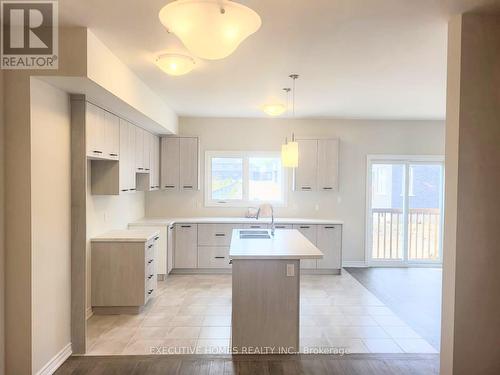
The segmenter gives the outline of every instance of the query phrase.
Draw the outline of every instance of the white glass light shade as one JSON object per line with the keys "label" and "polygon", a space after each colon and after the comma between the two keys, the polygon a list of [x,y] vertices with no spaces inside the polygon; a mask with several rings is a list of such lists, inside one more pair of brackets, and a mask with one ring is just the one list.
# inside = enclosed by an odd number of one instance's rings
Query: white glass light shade
{"label": "white glass light shade", "polygon": [[155,62],[158,67],[166,73],[170,75],[177,76],[186,74],[193,70],[195,63],[191,57],[183,55],[175,54],[165,54],[158,57]]}
{"label": "white glass light shade", "polygon": [[262,108],[265,113],[271,116],[278,116],[282,114],[286,111],[286,106],[282,104],[267,104],[269,105],[264,105],[263,108]]}
{"label": "white glass light shade", "polygon": [[261,18],[255,11],[241,4],[226,0],[176,0],[163,7],[159,14],[160,21],[166,27],[168,31],[176,35],[193,55],[204,59],[215,60],[224,58],[233,53],[241,42],[260,28],[261,24]]}
{"label": "white glass light shade", "polygon": [[296,142],[288,142],[287,144],[283,145],[282,146],[282,162],[284,167],[291,168],[297,168],[298,166],[298,143]]}

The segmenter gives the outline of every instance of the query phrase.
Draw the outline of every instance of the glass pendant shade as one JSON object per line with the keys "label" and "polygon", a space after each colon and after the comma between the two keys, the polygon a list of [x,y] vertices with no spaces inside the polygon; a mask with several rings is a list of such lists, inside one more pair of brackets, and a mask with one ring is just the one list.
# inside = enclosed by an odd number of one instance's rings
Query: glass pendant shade
{"label": "glass pendant shade", "polygon": [[270,104],[268,105],[264,105],[263,108],[262,108],[265,113],[271,116],[278,116],[282,114],[286,111],[286,106],[282,104]]}
{"label": "glass pendant shade", "polygon": [[166,27],[168,31],[176,35],[193,55],[204,59],[215,60],[224,58],[234,52],[241,42],[260,28],[261,24],[261,18],[255,11],[241,4],[226,0],[176,0],[163,7],[159,14],[160,21]]}
{"label": "glass pendant shade", "polygon": [[170,75],[177,76],[183,75],[188,73],[193,70],[195,63],[191,57],[182,55],[174,54],[165,54],[158,57],[155,62],[157,66],[166,73]]}
{"label": "glass pendant shade", "polygon": [[292,142],[288,142],[286,146],[286,156],[284,164],[285,167],[292,168],[297,168],[298,166],[298,143],[294,141]]}

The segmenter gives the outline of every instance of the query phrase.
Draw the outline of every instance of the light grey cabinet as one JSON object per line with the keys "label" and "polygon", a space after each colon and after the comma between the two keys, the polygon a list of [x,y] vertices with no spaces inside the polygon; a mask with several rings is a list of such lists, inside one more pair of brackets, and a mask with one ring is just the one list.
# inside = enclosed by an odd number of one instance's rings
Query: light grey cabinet
{"label": "light grey cabinet", "polygon": [[174,259],[174,268],[197,268],[198,249],[197,248],[197,224],[175,224],[175,236]]}
{"label": "light grey cabinet", "polygon": [[144,133],[145,133],[143,129],[138,127],[135,127],[135,166],[136,172],[142,173],[146,172],[144,170]]}
{"label": "light grey cabinet", "polygon": [[127,181],[128,189],[132,192],[136,190],[136,163],[135,159],[136,155],[136,126],[129,122],[125,121],[127,125],[128,131],[128,145],[127,152],[128,156],[127,161]]}
{"label": "light grey cabinet", "polygon": [[120,121],[119,117],[109,112],[104,111],[104,123],[105,129],[104,133],[105,139],[105,146],[104,150],[107,158],[113,160],[118,160],[120,152]]}
{"label": "light grey cabinet", "polygon": [[175,226],[173,225],[169,225],[167,231],[167,274],[169,274],[172,270],[174,266],[174,246]]}
{"label": "light grey cabinet", "polygon": [[339,157],[339,139],[331,138],[333,139],[298,139],[299,158],[298,167],[294,169],[294,182],[293,187],[295,191],[328,191],[337,190],[339,183],[338,179]]}
{"label": "light grey cabinet", "polygon": [[180,140],[180,191],[199,190],[199,143],[198,138],[190,137],[182,137]]}
{"label": "light grey cabinet", "polygon": [[342,229],[342,225],[317,225],[317,247],[324,253],[324,257],[317,260],[317,269],[341,269],[341,251]]}
{"label": "light grey cabinet", "polygon": [[86,135],[86,139],[87,157],[92,158],[101,159],[106,158],[105,147],[106,149],[105,134],[105,112],[100,108],[92,103],[86,102],[85,105],[86,109],[85,113]]}
{"label": "light grey cabinet", "polygon": [[161,144],[161,159],[160,178],[161,188],[167,190],[172,190],[176,191],[179,190],[180,158],[180,139],[176,137],[162,137],[160,142]]}
{"label": "light grey cabinet", "polygon": [[317,140],[305,139],[307,140],[297,140],[299,156],[298,165],[294,172],[294,186],[296,191],[313,191],[317,189],[317,150],[318,152],[317,144]]}
{"label": "light grey cabinet", "polygon": [[130,133],[129,132],[129,123],[121,118],[119,121],[120,145],[120,151],[121,149],[119,164],[119,188],[121,193],[128,192],[132,187],[131,182],[133,178],[133,171],[130,165],[134,160],[133,156],[135,155],[135,149],[130,149],[131,142],[129,140]]}
{"label": "light grey cabinet", "polygon": [[320,139],[318,142],[318,167],[317,171],[318,175],[317,179],[318,183],[318,190],[321,191],[338,190],[338,171],[339,139]]}
{"label": "light grey cabinet", "polygon": [[[316,225],[302,224],[293,225],[293,229],[299,230],[310,242],[316,246],[317,242],[317,230]],[[300,262],[300,267],[303,269],[317,269],[317,261],[314,259],[301,259]]]}
{"label": "light grey cabinet", "polygon": [[158,190],[160,187],[160,144],[159,137],[150,133],[150,190]]}

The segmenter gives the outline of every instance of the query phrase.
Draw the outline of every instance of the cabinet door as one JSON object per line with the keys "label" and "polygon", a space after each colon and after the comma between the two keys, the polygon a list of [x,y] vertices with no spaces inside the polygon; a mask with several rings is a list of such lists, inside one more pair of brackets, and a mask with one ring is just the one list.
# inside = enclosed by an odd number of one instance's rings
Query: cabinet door
{"label": "cabinet door", "polygon": [[114,160],[119,160],[120,144],[120,122],[119,118],[110,112],[104,111],[105,129],[105,150],[106,158]]}
{"label": "cabinet door", "polygon": [[174,242],[174,228],[173,224],[168,226],[167,241],[167,274],[168,274],[172,271],[173,267]]}
{"label": "cabinet door", "polygon": [[317,260],[318,268],[323,269],[341,269],[341,238],[342,234],[341,231],[342,225],[318,225],[317,242],[317,246],[324,254],[323,259]]}
{"label": "cabinet door", "polygon": [[128,140],[129,144],[128,149],[128,167],[127,165],[128,171],[127,184],[129,191],[136,191],[136,127],[131,123],[127,121],[128,129]]}
{"label": "cabinet door", "polygon": [[150,171],[151,163],[151,140],[152,134],[146,131],[144,131],[143,140],[143,166],[145,171]]}
{"label": "cabinet door", "polygon": [[128,123],[120,118],[119,120],[119,141],[120,145],[119,168],[119,187],[120,193],[129,191],[130,177],[130,169],[129,162],[130,164],[129,136]]}
{"label": "cabinet door", "polygon": [[86,105],[86,140],[87,156],[94,158],[105,158],[105,134],[104,111],[91,103],[87,102]]}
{"label": "cabinet door", "polygon": [[318,141],[318,190],[329,191],[338,189],[338,167],[339,145],[339,139],[323,139]]}
{"label": "cabinet door", "polygon": [[135,162],[136,170],[139,172],[144,172],[144,130],[138,127],[135,127]]}
{"label": "cabinet door", "polygon": [[198,190],[198,151],[199,153],[198,144],[198,138],[180,138],[180,190]]}
{"label": "cabinet door", "polygon": [[[299,230],[310,242],[316,246],[317,242],[317,230],[316,225],[298,224],[300,225],[293,225],[293,229]],[[304,269],[317,269],[317,261],[314,259],[309,259],[307,260],[300,260],[300,267]]]}
{"label": "cabinet door", "polygon": [[155,135],[151,134],[150,139],[150,190],[155,190],[159,189],[159,137]]}
{"label": "cabinet door", "polygon": [[313,191],[317,189],[317,144],[318,144],[317,140],[298,140],[298,151],[299,153],[298,166],[294,171],[294,188],[298,191]]}
{"label": "cabinet door", "polygon": [[175,227],[175,236],[174,259],[174,268],[197,268],[197,224],[177,224]]}
{"label": "cabinet door", "polygon": [[180,139],[172,137],[162,137],[161,140],[161,175],[160,177],[162,189],[171,190],[179,190],[179,166],[180,148]]}

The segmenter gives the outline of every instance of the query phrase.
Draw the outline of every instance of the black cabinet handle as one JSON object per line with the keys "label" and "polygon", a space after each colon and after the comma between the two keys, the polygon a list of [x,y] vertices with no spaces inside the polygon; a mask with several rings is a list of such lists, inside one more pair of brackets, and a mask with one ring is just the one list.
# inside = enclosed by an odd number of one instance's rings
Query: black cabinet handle
{"label": "black cabinet handle", "polygon": [[145,168],[146,172],[147,171],[151,170],[149,168]]}
{"label": "black cabinet handle", "polygon": [[280,225],[276,225],[275,228],[279,229],[283,229],[287,227],[286,226]]}
{"label": "black cabinet handle", "polygon": [[309,226],[300,226],[300,229],[308,229],[311,227]]}
{"label": "black cabinet handle", "polygon": [[148,276],[148,280],[152,280],[151,279],[153,276],[153,274],[152,274]]}
{"label": "black cabinet handle", "polygon": [[128,189],[131,191],[136,191],[136,188],[130,188],[132,189]]}
{"label": "black cabinet handle", "polygon": [[94,153],[100,154],[104,153],[101,151],[95,150],[91,151]]}
{"label": "black cabinet handle", "polygon": [[128,191],[128,189],[121,189],[122,192],[124,192]]}
{"label": "black cabinet handle", "polygon": [[334,188],[330,187],[323,187],[323,190],[331,190]]}
{"label": "black cabinet handle", "polygon": [[328,229],[335,229],[335,227],[333,226],[326,226],[323,228]]}
{"label": "black cabinet handle", "polygon": [[152,289],[151,288],[148,292],[148,295],[151,295],[154,290]]}
{"label": "black cabinet handle", "polygon": [[138,170],[144,170],[144,168],[138,168]]}
{"label": "black cabinet handle", "polygon": [[191,225],[181,225],[181,228],[191,228]]}
{"label": "black cabinet handle", "polygon": [[226,235],[223,233],[216,233],[215,236],[218,237],[223,237]]}
{"label": "black cabinet handle", "polygon": [[259,225],[252,225],[249,227],[254,229],[257,228],[261,228],[261,226]]}
{"label": "black cabinet handle", "polygon": [[311,190],[311,187],[307,186],[302,186],[301,189],[304,190]]}
{"label": "black cabinet handle", "polygon": [[154,238],[155,241],[159,240],[159,236],[158,236]]}
{"label": "black cabinet handle", "polygon": [[225,259],[225,257],[223,256],[215,256],[215,259]]}
{"label": "black cabinet handle", "polygon": [[173,185],[165,185],[165,188],[175,188],[175,186]]}
{"label": "black cabinet handle", "polygon": [[111,153],[108,155],[113,156],[117,156],[119,155],[115,153]]}
{"label": "black cabinet handle", "polygon": [[148,245],[148,249],[152,248],[153,247],[152,243],[151,245]]}
{"label": "black cabinet handle", "polygon": [[153,261],[153,259],[151,259],[146,263],[151,264]]}
{"label": "black cabinet handle", "polygon": [[183,188],[186,189],[191,189],[194,187],[191,185],[184,185]]}

